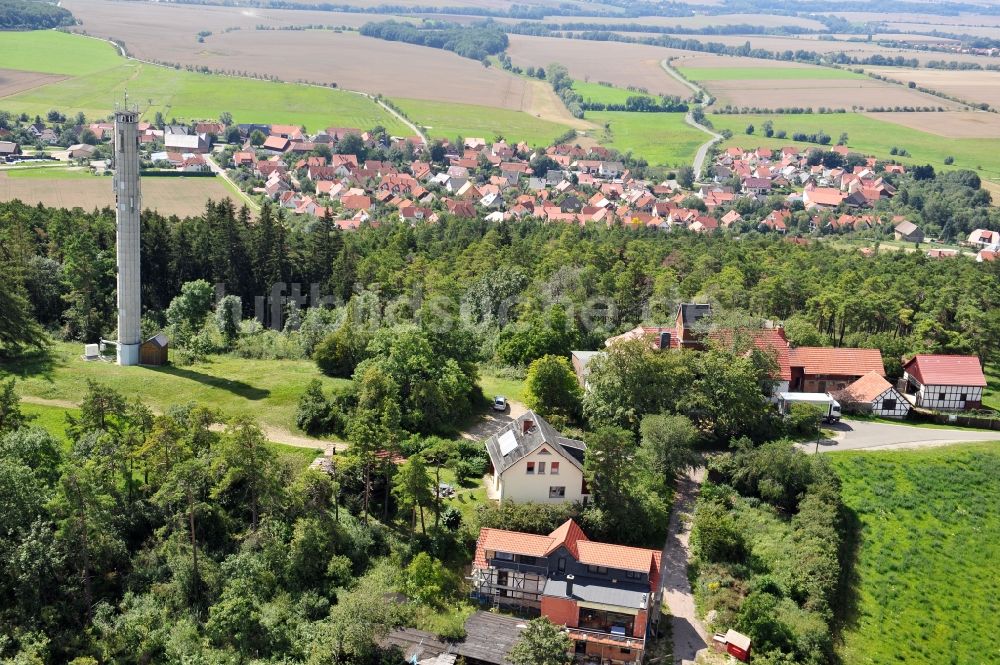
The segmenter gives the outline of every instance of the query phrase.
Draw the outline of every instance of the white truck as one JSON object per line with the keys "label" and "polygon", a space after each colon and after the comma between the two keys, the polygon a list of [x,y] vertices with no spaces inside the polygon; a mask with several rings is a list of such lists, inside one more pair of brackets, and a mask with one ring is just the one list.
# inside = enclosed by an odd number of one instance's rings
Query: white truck
{"label": "white truck", "polygon": [[786,417],[789,413],[793,403],[806,403],[818,406],[826,410],[823,419],[826,423],[838,422],[841,417],[841,404],[828,393],[779,392],[778,406],[779,412]]}

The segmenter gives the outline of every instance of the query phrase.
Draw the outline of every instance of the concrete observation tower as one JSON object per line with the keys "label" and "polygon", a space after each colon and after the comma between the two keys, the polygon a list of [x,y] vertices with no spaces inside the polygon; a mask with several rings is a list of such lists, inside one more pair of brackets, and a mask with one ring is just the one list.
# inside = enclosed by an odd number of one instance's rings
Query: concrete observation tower
{"label": "concrete observation tower", "polygon": [[113,183],[116,205],[117,247],[117,295],[118,317],[117,363],[123,366],[139,365],[141,340],[140,259],[140,214],[141,206],[139,165],[138,110],[128,108],[127,103],[124,108],[115,112],[114,143],[114,176]]}

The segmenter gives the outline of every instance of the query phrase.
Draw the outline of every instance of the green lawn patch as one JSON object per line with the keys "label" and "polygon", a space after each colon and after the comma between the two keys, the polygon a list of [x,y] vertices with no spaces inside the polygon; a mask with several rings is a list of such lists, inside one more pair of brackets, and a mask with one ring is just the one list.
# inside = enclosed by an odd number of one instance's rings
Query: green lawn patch
{"label": "green lawn patch", "polygon": [[79,410],[53,406],[22,403],[20,407],[23,413],[33,416],[29,426],[41,427],[59,440],[64,442],[68,441],[66,430],[66,415],[79,416]]}
{"label": "green lawn patch", "polygon": [[[931,164],[938,170],[969,169],[977,171],[983,179],[1000,179],[1000,161],[995,157],[1000,151],[1000,139],[949,139],[856,113],[830,114],[710,115],[709,118],[717,130],[730,129],[734,137],[723,143],[723,147],[777,147],[797,145],[791,138],[795,132],[810,134],[823,131],[835,141],[843,131],[848,133],[848,148],[885,159],[891,159],[890,151],[892,147],[902,148],[910,152],[910,157],[896,158],[901,162],[911,164]],[[766,120],[771,120],[775,131],[784,130],[788,135],[783,139],[764,137],[761,128]],[[757,132],[752,135],[745,135],[745,127],[753,124]],[[954,156],[955,164],[947,167],[943,161],[949,156]]]}
{"label": "green lawn patch", "polygon": [[120,367],[112,363],[82,361],[83,344],[57,343],[46,361],[34,359],[6,363],[0,367],[0,379],[16,376],[19,394],[79,404],[85,394],[87,379],[94,380],[117,390],[128,397],[137,397],[154,410],[162,411],[173,405],[194,402],[217,410],[226,418],[238,415],[248,415],[262,423],[295,431],[295,413],[299,397],[311,379],[320,378],[328,390],[347,381],[322,376],[312,361],[276,361],[250,360],[227,356],[212,356],[207,361],[182,367]]}
{"label": "green lawn patch", "polygon": [[521,379],[516,379],[484,374],[480,376],[479,384],[486,398],[491,400],[497,395],[504,395],[507,399],[519,402],[524,402],[524,381]]}
{"label": "green lawn patch", "polygon": [[29,167],[25,166],[7,169],[0,171],[5,177],[17,179],[33,179],[56,180],[85,179],[99,177],[93,175],[89,170],[83,169],[71,169],[64,166]]}
{"label": "green lawn patch", "polygon": [[124,60],[113,45],[102,40],[72,35],[60,31],[42,30],[43,31],[5,32],[0,43],[0,62],[3,68],[52,74],[80,76],[119,66]]}
{"label": "green lawn patch", "polygon": [[996,561],[1000,560],[1000,486],[1000,446],[993,444],[973,444],[917,451],[831,453],[828,457],[843,481],[843,498],[860,523],[860,547],[857,564],[857,608],[844,634],[842,661],[854,665],[894,663],[944,663],[971,664],[1000,661],[1000,649],[992,636],[1000,606],[1000,578],[996,573]]}
{"label": "green lawn patch", "polygon": [[985,370],[988,386],[985,390],[983,396],[983,406],[997,410],[1000,410],[1000,368],[996,365],[987,365]]}
{"label": "green lawn patch", "polygon": [[816,80],[839,79],[865,79],[865,75],[841,69],[821,67],[714,67],[712,68],[677,68],[687,78],[698,81],[755,80]]}
{"label": "green lawn patch", "polygon": [[[586,102],[605,104],[625,104],[629,97],[638,96],[642,96],[644,93],[633,92],[622,88],[608,86],[597,83],[584,82],[578,80],[573,83],[573,89],[581,95]],[[659,96],[646,93],[646,96],[656,98]]]}
{"label": "green lawn patch", "polygon": [[[622,152],[631,152],[646,159],[652,165],[675,167],[691,163],[699,146],[710,139],[708,135],[685,123],[683,113],[603,112],[586,112],[586,118],[600,127],[595,132],[595,137],[603,143]],[[606,123],[610,125],[610,136],[603,128]]]}
{"label": "green lawn patch", "polygon": [[[128,60],[116,55],[112,46],[82,36],[45,31],[6,34],[0,52],[0,68],[25,69],[72,75],[70,79],[35,88],[3,99],[2,107],[12,112],[44,115],[53,107],[69,115],[82,111],[89,117],[103,117],[112,111],[116,102],[122,100],[127,89],[130,100],[138,104],[145,118],[151,119],[158,110],[166,117],[182,120],[217,118],[222,111],[229,111],[236,122],[280,123],[301,125],[312,131],[335,125],[368,129],[381,124],[392,134],[407,135],[413,131],[365,96],[333,89],[299,84],[271,82],[192,72]],[[55,55],[39,57],[39,68],[7,43],[12,37],[18,45],[34,54],[47,53],[50,46]],[[77,66],[74,61],[87,59],[96,48],[100,49],[101,68]]]}
{"label": "green lawn patch", "polygon": [[497,135],[502,135],[510,142],[523,141],[533,146],[548,146],[570,127],[541,119],[524,112],[483,106],[408,99],[393,99],[394,103],[404,111],[411,121],[424,126],[428,135],[433,138],[480,137],[490,141]]}

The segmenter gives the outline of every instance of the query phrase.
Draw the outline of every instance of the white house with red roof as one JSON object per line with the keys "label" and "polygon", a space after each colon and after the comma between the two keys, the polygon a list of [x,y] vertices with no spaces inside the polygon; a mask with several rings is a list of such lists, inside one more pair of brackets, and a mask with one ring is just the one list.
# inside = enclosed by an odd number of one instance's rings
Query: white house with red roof
{"label": "white house with red roof", "polygon": [[660,613],[661,551],[591,541],[573,520],[569,520],[547,536],[487,528],[480,530],[472,571],[474,594],[484,604],[547,617],[554,624],[565,627],[566,633],[573,642],[573,653],[584,660],[602,663],[629,663],[643,661],[647,639],[654,634]]}
{"label": "white house with red roof", "polygon": [[834,396],[845,408],[882,417],[893,418],[904,418],[909,413],[911,406],[909,401],[904,398],[888,380],[873,370],[842,390],[834,392]]}
{"label": "white house with red roof", "polygon": [[979,359],[975,356],[918,354],[903,365],[907,392],[915,397],[916,406],[932,409],[947,410],[964,410],[981,408],[982,402],[982,393],[987,384]]}

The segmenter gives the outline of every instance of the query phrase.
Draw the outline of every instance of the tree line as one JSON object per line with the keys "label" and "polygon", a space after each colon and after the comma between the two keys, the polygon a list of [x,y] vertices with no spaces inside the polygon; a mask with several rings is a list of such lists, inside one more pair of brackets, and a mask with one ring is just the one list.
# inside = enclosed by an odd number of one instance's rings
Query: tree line
{"label": "tree line", "polygon": [[464,57],[481,60],[504,51],[508,45],[508,37],[495,23],[489,22],[478,23],[471,26],[462,26],[445,22],[427,22],[421,27],[417,27],[412,24],[390,20],[365,23],[360,29],[360,35],[391,41],[398,41],[451,51]]}

